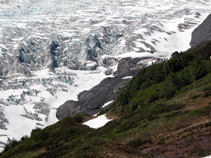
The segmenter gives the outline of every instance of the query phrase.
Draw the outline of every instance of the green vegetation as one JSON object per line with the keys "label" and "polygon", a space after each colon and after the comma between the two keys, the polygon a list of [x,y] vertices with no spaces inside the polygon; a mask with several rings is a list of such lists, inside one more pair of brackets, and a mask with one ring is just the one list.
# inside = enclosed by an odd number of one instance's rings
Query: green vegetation
{"label": "green vegetation", "polygon": [[199,55],[193,54],[192,51],[190,51],[183,53],[177,53],[177,52],[173,54],[171,59],[167,60],[159,61],[151,66],[142,69],[139,72],[125,88],[121,90],[118,99],[116,103],[112,108],[120,114],[124,114],[142,108],[148,104],[150,104],[155,101],[161,99],[169,99],[173,97],[179,90],[186,86],[191,84],[211,72],[211,66],[210,62],[206,57]]}
{"label": "green vegetation", "polygon": [[[141,70],[119,94],[117,101],[106,112],[112,115],[118,116],[119,118],[109,123],[105,126],[99,129],[95,130],[82,125],[82,122],[88,117],[84,115],[80,115],[63,119],[54,125],[48,127],[43,130],[37,129],[32,131],[30,138],[27,138],[18,143],[11,143],[0,156],[2,158],[52,158],[56,157],[69,158],[100,158],[141,157],[148,158],[160,154],[161,157],[172,157],[172,155],[165,155],[171,153],[176,155],[180,151],[176,149],[183,145],[185,146],[182,151],[189,157],[199,157],[211,154],[209,144],[202,148],[192,141],[211,139],[211,119],[209,119],[211,115],[211,63],[209,58],[211,55],[211,42],[207,42],[200,47],[183,53],[174,53],[171,59],[158,62]],[[204,139],[198,139],[201,135]],[[167,153],[172,147],[172,151]],[[178,147],[177,142],[181,144]]]}
{"label": "green vegetation", "polygon": [[8,143],[5,145],[4,152],[6,152],[11,149],[18,145],[19,144],[25,141],[28,137],[29,136],[23,136],[20,141],[18,141],[14,139],[10,140],[11,139],[8,139]]}

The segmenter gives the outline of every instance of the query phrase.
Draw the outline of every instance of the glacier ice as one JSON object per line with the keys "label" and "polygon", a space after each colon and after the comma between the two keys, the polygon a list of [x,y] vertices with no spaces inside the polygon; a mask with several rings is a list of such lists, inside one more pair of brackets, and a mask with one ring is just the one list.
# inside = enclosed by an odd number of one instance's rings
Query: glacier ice
{"label": "glacier ice", "polygon": [[[154,56],[158,58],[167,58],[175,51],[182,51],[188,48],[192,30],[211,12],[211,4],[210,0],[163,0],[165,1],[154,0],[66,0],[0,0],[0,111],[0,151],[2,148],[2,144],[7,141],[7,137],[12,138],[19,139],[23,136],[30,133],[33,128],[38,127],[42,128],[56,122],[56,108],[68,100],[77,100],[77,96],[81,91],[90,89],[97,84],[103,79],[114,72],[120,59],[126,57],[139,57]],[[43,121],[32,120],[21,116],[26,114],[24,107],[32,114],[37,114]]]}

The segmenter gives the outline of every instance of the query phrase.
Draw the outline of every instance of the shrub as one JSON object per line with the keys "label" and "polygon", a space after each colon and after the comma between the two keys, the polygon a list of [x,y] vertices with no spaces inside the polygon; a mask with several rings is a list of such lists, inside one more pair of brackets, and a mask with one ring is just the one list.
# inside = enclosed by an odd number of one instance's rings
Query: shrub
{"label": "shrub", "polygon": [[31,132],[31,136],[33,136],[40,132],[42,130],[39,128],[35,128],[37,129],[33,129]]}

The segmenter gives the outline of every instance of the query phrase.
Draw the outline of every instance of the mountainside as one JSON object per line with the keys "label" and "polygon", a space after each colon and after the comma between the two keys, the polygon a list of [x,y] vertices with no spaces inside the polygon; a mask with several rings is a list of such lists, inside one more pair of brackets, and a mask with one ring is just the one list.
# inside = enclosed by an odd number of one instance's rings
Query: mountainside
{"label": "mountainside", "polygon": [[[181,0],[175,1],[167,0],[163,1],[157,0],[76,0],[0,0],[0,116],[0,152],[9,138],[20,140],[21,136],[30,135],[32,129],[39,128],[44,128],[55,123],[60,119],[69,115],[81,112],[88,114],[96,114],[102,110],[101,107],[110,103],[117,98],[117,90],[130,81],[131,77],[137,73],[138,69],[144,66],[149,65],[154,61],[169,58],[174,51],[183,51],[188,49],[192,31],[202,22],[211,11],[210,1],[204,0]],[[87,98],[89,90],[93,93],[99,93],[97,101],[92,94]],[[108,85],[106,92],[101,91],[104,85]],[[112,93],[110,97],[104,98],[105,93]],[[59,107],[65,103],[64,109]],[[130,66],[130,68],[125,67],[124,64]],[[102,86],[98,85],[100,82]],[[117,73],[114,72],[118,69]],[[109,88],[112,87],[113,91]]]}
{"label": "mountainside", "polygon": [[196,47],[200,45],[202,43],[206,41],[211,40],[211,14],[210,14],[201,25],[194,30],[192,35],[192,39],[190,43],[191,47]]}
{"label": "mountainside", "polygon": [[117,100],[106,110],[107,116],[114,119],[103,127],[98,129],[92,129],[81,124],[91,116],[83,115],[79,115],[63,119],[57,123],[42,130],[33,130],[30,138],[23,138],[21,142],[11,141],[7,146],[4,153],[0,155],[1,158],[36,158],[62,157],[81,158],[139,158],[158,158],[162,157],[169,158],[179,157],[190,158],[198,158],[211,154],[210,145],[211,147],[211,65],[210,57],[211,55],[211,40],[194,49],[181,53],[175,52],[172,56],[170,60],[162,60],[140,70],[130,83],[119,92]]}
{"label": "mountainside", "polygon": [[[57,118],[61,119],[62,118],[69,116],[73,116],[80,113],[91,115],[97,114],[103,110],[106,110],[103,107],[105,103],[115,101],[120,88],[122,88],[125,84],[129,82],[131,78],[135,75],[138,70],[146,66],[149,60],[154,61],[152,60],[157,61],[161,60],[161,58],[154,58],[147,57],[143,58],[137,58],[133,59],[129,58],[123,58],[123,59],[119,61],[119,64],[117,70],[114,74],[114,77],[104,79],[103,81],[93,88],[88,91],[81,92],[78,96],[78,101],[68,101],[58,108],[57,113]],[[192,34],[192,38],[190,44],[193,48],[194,47],[198,46],[205,41],[211,40],[210,35],[211,29],[210,31],[211,25],[211,13],[205,20],[202,24],[201,24],[194,30]],[[207,56],[207,54],[202,54],[203,56]],[[108,108],[109,104],[105,107]],[[127,98],[127,96],[123,97]],[[203,53],[205,52],[200,52]]]}
{"label": "mountainside", "polygon": [[109,77],[100,82],[98,85],[90,89],[91,90],[81,92],[78,96],[78,101],[72,101],[74,100],[68,101],[66,102],[57,109],[57,113],[56,115],[58,119],[60,119],[69,116],[74,116],[81,113],[90,115],[94,115],[99,113],[109,107],[109,104],[105,107],[103,107],[106,103],[115,101],[117,97],[117,95],[120,89],[123,88],[140,69],[148,65],[149,65],[149,61],[156,61],[161,59],[159,58],[147,57],[143,57],[141,58],[124,58],[121,60],[119,62],[117,70],[112,77]]}

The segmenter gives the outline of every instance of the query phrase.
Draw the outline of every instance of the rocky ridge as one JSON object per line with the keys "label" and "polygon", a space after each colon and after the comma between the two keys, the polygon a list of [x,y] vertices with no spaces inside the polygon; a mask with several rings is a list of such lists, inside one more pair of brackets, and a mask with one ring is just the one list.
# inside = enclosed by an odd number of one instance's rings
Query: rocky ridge
{"label": "rocky ridge", "polygon": [[123,88],[140,69],[148,65],[149,61],[155,61],[159,59],[155,58],[149,57],[144,57],[142,58],[125,58],[119,61],[118,67],[116,72],[115,72],[113,77],[110,77],[105,79],[99,83],[99,84],[88,91],[84,91],[79,94],[78,97],[78,101],[68,101],[66,102],[57,109],[57,118],[60,119],[69,116],[74,116],[81,113],[90,115],[94,115],[97,114],[109,107],[109,105],[104,108],[103,105],[104,105],[109,102],[114,101],[115,101],[118,93],[121,88]]}
{"label": "rocky ridge", "polygon": [[201,25],[194,30],[192,34],[192,39],[190,43],[191,47],[196,47],[203,43],[203,42],[211,40],[211,13],[204,21]]}

